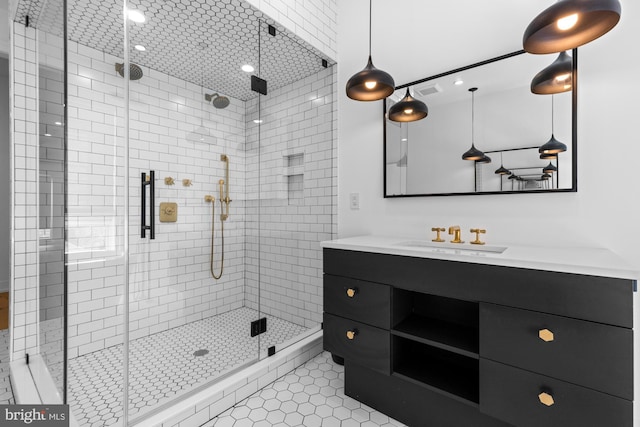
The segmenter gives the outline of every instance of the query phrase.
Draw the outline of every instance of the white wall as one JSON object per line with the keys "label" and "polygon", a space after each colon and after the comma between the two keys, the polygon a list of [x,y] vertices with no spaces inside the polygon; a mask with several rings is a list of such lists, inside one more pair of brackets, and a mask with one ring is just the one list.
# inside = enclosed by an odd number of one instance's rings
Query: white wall
{"label": "white wall", "polygon": [[[622,1],[622,20],[610,33],[579,50],[578,152],[578,192],[567,194],[539,194],[391,199],[382,199],[382,119],[380,102],[366,103],[348,100],[343,87],[350,76],[364,67],[367,53],[367,0],[340,0],[338,15],[339,75],[338,79],[339,163],[339,237],[363,234],[403,235],[415,238],[430,238],[430,227],[458,224],[466,229],[479,226],[487,229],[486,240],[490,243],[507,242],[564,247],[593,246],[609,248],[638,268],[640,256],[640,228],[636,226],[640,213],[640,193],[637,189],[637,163],[640,156],[640,146],[637,142],[637,101],[640,97],[640,86],[633,77],[640,74],[640,55],[635,45],[640,37],[640,3],[630,0]],[[444,2],[426,2],[419,0],[406,0],[398,3],[374,2],[373,32],[373,59],[375,65],[393,75],[397,85],[522,48],[522,33],[530,21],[549,2],[504,0],[496,1],[455,0]],[[360,210],[350,210],[348,201],[349,193],[360,193]],[[415,34],[416,42],[409,42],[411,35]]]}

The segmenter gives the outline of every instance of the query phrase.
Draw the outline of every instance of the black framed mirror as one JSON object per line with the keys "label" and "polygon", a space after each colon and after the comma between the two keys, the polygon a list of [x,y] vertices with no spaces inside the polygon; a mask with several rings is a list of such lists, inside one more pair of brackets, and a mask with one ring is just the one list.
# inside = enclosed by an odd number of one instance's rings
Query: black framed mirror
{"label": "black framed mirror", "polygon": [[[526,193],[577,192],[577,48],[571,52],[571,75],[564,75],[566,91],[554,94],[533,94],[531,88],[532,78],[553,63],[558,55],[532,55],[518,51],[445,72],[396,87],[396,91],[384,101],[384,198],[403,197]],[[407,87],[414,98],[426,103],[428,110],[427,118],[411,122],[389,121],[388,111],[406,95]],[[540,149],[552,136],[566,146],[566,150],[556,154],[541,153]],[[473,145],[485,155],[481,160],[463,160],[462,155]]]}

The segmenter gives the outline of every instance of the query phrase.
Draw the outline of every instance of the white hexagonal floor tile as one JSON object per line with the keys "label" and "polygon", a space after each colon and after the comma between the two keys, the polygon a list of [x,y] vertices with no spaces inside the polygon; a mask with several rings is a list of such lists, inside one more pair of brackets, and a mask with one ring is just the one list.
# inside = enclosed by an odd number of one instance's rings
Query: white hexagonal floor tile
{"label": "white hexagonal floor tile", "polygon": [[[225,427],[230,420],[236,421],[233,427],[249,426],[256,427],[290,427],[294,426],[317,427],[400,427],[404,425],[373,409],[349,397],[344,395],[344,368],[332,362],[330,354],[325,352],[319,355],[294,371],[277,380],[234,407],[208,422],[202,427]],[[244,413],[249,415],[245,418],[232,418]],[[256,406],[263,402],[261,407]]]}

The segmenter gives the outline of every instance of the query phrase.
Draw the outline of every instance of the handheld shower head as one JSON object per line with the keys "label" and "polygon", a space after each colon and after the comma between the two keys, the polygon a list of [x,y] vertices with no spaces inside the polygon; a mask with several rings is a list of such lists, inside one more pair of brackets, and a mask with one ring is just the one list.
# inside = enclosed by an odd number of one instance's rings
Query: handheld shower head
{"label": "handheld shower head", "polygon": [[230,102],[229,98],[220,95],[216,93],[214,94],[205,94],[205,99],[207,102],[211,102],[215,108],[219,109],[223,109],[227,107],[230,103]]}

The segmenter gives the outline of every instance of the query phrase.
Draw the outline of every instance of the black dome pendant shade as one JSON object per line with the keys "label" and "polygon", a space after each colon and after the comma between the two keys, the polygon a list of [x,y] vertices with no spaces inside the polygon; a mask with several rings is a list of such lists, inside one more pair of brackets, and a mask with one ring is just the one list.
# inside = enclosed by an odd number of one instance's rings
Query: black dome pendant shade
{"label": "black dome pendant shade", "polygon": [[556,154],[567,150],[567,146],[563,143],[556,139],[552,133],[551,139],[541,146],[538,151],[543,154]]}
{"label": "black dome pendant shade", "polygon": [[538,151],[542,154],[556,154],[567,150],[567,146],[563,143],[555,139],[554,132],[554,95],[551,96],[552,100],[552,134],[550,139],[546,143],[539,147]]}
{"label": "black dome pendant shade", "polygon": [[475,148],[475,147],[472,142],[472,147],[463,154],[462,157],[463,160],[468,160],[475,161],[480,160],[484,156],[483,152]]}
{"label": "black dome pendant shade", "polygon": [[482,158],[478,160],[476,160],[476,163],[481,163],[488,164],[492,162],[492,159],[488,156],[485,153]]}
{"label": "black dome pendant shade", "polygon": [[392,94],[395,90],[395,83],[391,75],[375,67],[372,62],[371,53],[371,25],[372,5],[370,0],[369,44],[369,57],[366,67],[361,71],[353,75],[348,81],[346,87],[346,93],[349,98],[359,101],[374,101],[383,99]]}
{"label": "black dome pendant shade", "polygon": [[501,166],[497,169],[495,170],[495,174],[502,175],[511,175],[511,172],[503,166],[502,151],[501,154]]}
{"label": "black dome pendant shade", "polygon": [[558,55],[556,60],[537,74],[533,79],[531,83],[531,92],[535,94],[555,94],[572,90],[572,58],[564,51]]}
{"label": "black dome pendant shade", "polygon": [[548,163],[550,164],[543,168],[543,173],[548,174],[552,173],[557,171],[557,167],[555,166],[550,162]]}
{"label": "black dome pendant shade", "polygon": [[463,160],[467,160],[474,161],[481,160],[484,156],[483,152],[475,148],[474,143],[474,92],[479,89],[475,87],[469,89],[472,95],[472,124],[471,128],[472,132],[472,145],[470,149],[463,153],[462,158]]}
{"label": "black dome pendant shade", "polygon": [[350,78],[346,86],[346,93],[349,98],[359,101],[374,101],[386,98],[392,94],[395,90],[395,83],[392,77],[387,73],[376,68],[373,64],[370,55],[367,66],[361,71]]}
{"label": "black dome pendant shade", "polygon": [[523,47],[525,51],[535,54],[545,54],[562,52],[583,45],[600,37],[615,27],[621,16],[621,6],[619,0],[560,0],[542,12],[534,18],[526,29],[523,36]]}
{"label": "black dome pendant shade", "polygon": [[495,174],[504,175],[509,175],[511,172],[507,169],[505,168],[501,165],[495,172]]}
{"label": "black dome pendant shade", "polygon": [[390,108],[388,114],[388,118],[393,121],[400,122],[410,122],[420,120],[424,118],[428,115],[428,108],[425,103],[412,97],[408,87],[404,98]]}

